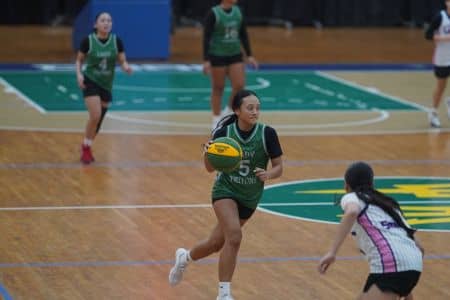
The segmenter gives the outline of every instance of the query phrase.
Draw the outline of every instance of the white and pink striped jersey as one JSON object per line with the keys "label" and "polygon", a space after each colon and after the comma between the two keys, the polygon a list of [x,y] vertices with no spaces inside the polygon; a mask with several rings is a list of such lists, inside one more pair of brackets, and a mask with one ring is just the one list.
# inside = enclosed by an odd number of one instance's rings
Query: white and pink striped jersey
{"label": "white and pink striped jersey", "polygon": [[[358,204],[361,210],[356,222],[352,226],[352,234],[357,241],[359,247],[369,262],[370,268],[370,273],[388,273],[415,270],[416,271],[422,271],[422,253],[413,240],[409,238],[406,231],[396,223],[394,219],[376,205],[368,205],[357,197],[355,193],[348,193],[341,199],[341,206],[345,211],[345,206],[349,203],[353,203]],[[400,217],[404,220],[400,213]]]}

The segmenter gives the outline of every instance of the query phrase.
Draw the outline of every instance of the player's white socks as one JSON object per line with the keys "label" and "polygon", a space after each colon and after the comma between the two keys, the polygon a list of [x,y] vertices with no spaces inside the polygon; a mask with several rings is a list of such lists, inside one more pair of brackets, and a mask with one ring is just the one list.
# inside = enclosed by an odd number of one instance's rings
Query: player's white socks
{"label": "player's white socks", "polygon": [[188,250],[187,253],[187,261],[188,263],[193,261],[190,255],[190,250]]}
{"label": "player's white socks", "polygon": [[93,140],[85,138],[84,137],[83,144],[83,145],[90,146],[92,145],[93,141]]}
{"label": "player's white socks", "polygon": [[219,282],[219,298],[221,298],[230,297],[231,295],[230,288],[231,290],[231,282]]}

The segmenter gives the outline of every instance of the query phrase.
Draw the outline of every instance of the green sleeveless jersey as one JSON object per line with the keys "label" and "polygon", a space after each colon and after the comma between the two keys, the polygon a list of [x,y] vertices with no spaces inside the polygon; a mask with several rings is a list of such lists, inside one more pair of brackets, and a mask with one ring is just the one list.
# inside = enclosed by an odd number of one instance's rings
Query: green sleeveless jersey
{"label": "green sleeveless jersey", "polygon": [[86,67],[83,74],[102,87],[111,92],[114,78],[115,68],[118,53],[116,40],[116,36],[111,33],[105,44],[99,41],[95,33],[93,33],[88,36],[89,40],[89,51],[86,56]]}
{"label": "green sleeveless jersey", "polygon": [[245,140],[240,136],[235,123],[227,125],[227,136],[233,138],[241,145],[243,152],[243,158],[241,162],[240,168],[230,173],[218,173],[217,177],[212,190],[212,199],[229,198],[237,200],[244,206],[254,209],[256,208],[262,195],[264,186],[264,182],[260,181],[254,172],[256,167],[266,169],[269,160],[269,156],[266,147],[264,132],[265,125],[258,122],[252,134]]}
{"label": "green sleeveless jersey", "polygon": [[226,12],[218,5],[212,8],[215,15],[216,23],[212,35],[210,43],[209,54],[217,56],[231,56],[241,54],[241,43],[239,35],[242,21],[242,15],[238,6],[234,5],[229,13]]}

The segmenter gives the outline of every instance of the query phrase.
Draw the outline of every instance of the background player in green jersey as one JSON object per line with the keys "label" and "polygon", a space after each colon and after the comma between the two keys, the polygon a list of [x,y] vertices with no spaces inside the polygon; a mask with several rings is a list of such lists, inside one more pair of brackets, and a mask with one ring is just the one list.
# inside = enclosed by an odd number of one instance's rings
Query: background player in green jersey
{"label": "background player in green jersey", "polygon": [[[124,72],[131,74],[132,70],[127,62],[123,44],[120,38],[111,33],[112,25],[112,19],[110,14],[106,12],[102,12],[95,17],[94,31],[82,40],[76,59],[76,67],[77,81],[79,86],[82,90],[86,106],[89,112],[89,118],[85,130],[85,135],[81,150],[81,162],[88,164],[94,161],[91,149],[93,141],[101,126],[103,119],[112,100],[112,86],[114,78],[116,61],[118,60]],[[82,72],[82,65],[86,61],[86,68]]]}
{"label": "background player in green jersey", "polygon": [[[257,122],[260,114],[260,101],[254,92],[243,90],[236,93],[232,102],[232,107],[234,114],[224,117],[213,132],[213,139],[224,136],[232,137],[240,144],[243,150],[243,159],[239,169],[230,173],[218,173],[212,191],[212,199],[214,211],[218,221],[209,237],[205,240],[198,243],[189,250],[181,248],[177,249],[175,266],[170,270],[169,281],[173,286],[181,281],[183,273],[189,262],[204,258],[215,252],[220,252],[219,265],[219,293],[218,300],[232,299],[230,286],[236,263],[242,237],[241,227],[248,221],[254,212],[262,195],[265,181],[280,177],[283,169],[282,160],[282,151],[276,131],[271,127]],[[206,169],[210,172],[215,171],[205,157],[204,161]],[[271,163],[271,169],[266,169],[269,159]],[[209,146],[210,140],[205,147]]]}
{"label": "background player in green jersey", "polygon": [[243,16],[240,9],[236,4],[237,0],[222,0],[220,4],[214,7],[210,10],[205,18],[204,24],[203,47],[204,58],[203,71],[206,74],[211,74],[211,84],[212,88],[211,97],[212,121],[212,128],[214,129],[221,116],[221,102],[224,90],[226,76],[230,79],[232,90],[229,102],[222,115],[230,113],[231,100],[236,92],[245,87],[245,69],[241,47],[241,43],[244,50],[249,64],[255,68],[259,65],[252,55],[247,31]]}

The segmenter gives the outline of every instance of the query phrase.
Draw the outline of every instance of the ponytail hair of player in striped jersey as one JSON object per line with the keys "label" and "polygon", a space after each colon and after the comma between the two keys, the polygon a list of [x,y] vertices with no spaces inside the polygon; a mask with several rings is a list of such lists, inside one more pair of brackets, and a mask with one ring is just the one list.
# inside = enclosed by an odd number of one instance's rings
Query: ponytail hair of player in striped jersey
{"label": "ponytail hair of player in striped jersey", "polygon": [[[258,97],[254,91],[248,90],[243,89],[243,90],[238,91],[233,98],[232,103],[232,107],[233,112],[240,108],[243,102],[243,99],[247,97],[252,95],[258,98]],[[216,131],[229,125],[230,124],[235,123],[238,118],[237,114],[236,113],[232,113],[223,117],[217,124],[215,128],[213,129],[212,134],[213,136]]]}
{"label": "ponytail hair of player in striped jersey", "polygon": [[353,192],[355,192],[358,198],[367,204],[375,205],[379,207],[395,220],[398,225],[405,230],[410,238],[414,240],[414,234],[416,230],[411,228],[405,224],[399,213],[403,215],[403,213],[398,202],[394,199],[374,189],[373,184],[374,173],[371,167],[366,162],[355,162],[349,166],[345,173],[345,181],[350,187]]}

